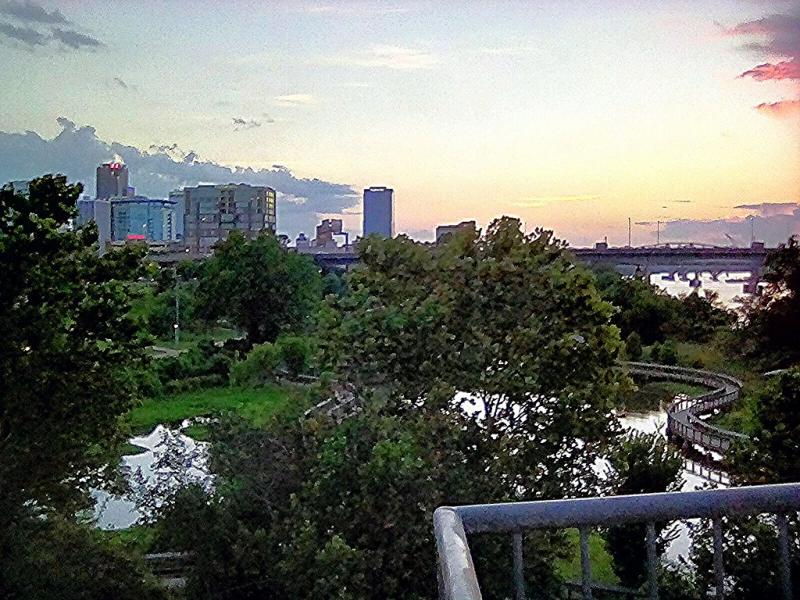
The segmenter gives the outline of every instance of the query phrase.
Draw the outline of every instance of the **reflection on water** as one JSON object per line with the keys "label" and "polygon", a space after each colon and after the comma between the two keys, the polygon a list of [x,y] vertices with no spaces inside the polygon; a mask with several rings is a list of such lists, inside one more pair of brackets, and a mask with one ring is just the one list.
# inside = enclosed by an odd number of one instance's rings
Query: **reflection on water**
{"label": "reflection on water", "polygon": [[699,288],[692,288],[688,281],[695,278],[695,273],[688,273],[686,281],[678,277],[671,279],[672,275],[663,273],[650,274],[650,282],[673,296],[692,293],[697,289],[699,295],[704,296],[709,292],[715,292],[718,296],[720,302],[726,307],[732,309],[738,308],[741,304],[735,298],[744,298],[750,295],[744,293],[744,284],[750,277],[750,272],[735,272],[723,273],[715,281],[709,272],[699,274],[698,278],[701,283]]}
{"label": "reflection on water", "polygon": [[147,436],[131,438],[130,443],[145,449],[141,454],[122,456],[122,468],[131,487],[130,493],[122,497],[112,495],[102,490],[93,490],[92,495],[96,502],[95,517],[97,526],[102,529],[118,529],[130,527],[143,515],[159,505],[163,499],[180,487],[196,482],[210,489],[214,481],[208,470],[208,443],[195,441],[181,432],[189,424],[185,421],[178,429],[172,429],[159,425]]}

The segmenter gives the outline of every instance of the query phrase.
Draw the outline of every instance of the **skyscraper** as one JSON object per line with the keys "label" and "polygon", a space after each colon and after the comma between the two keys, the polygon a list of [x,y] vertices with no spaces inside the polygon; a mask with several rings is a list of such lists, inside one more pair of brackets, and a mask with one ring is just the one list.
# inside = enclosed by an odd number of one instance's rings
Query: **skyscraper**
{"label": "skyscraper", "polygon": [[147,242],[170,242],[176,240],[176,204],[174,200],[154,199],[142,196],[124,196],[110,199],[111,211],[111,240],[116,241],[126,241],[130,235],[143,236]]}
{"label": "skyscraper", "polygon": [[128,196],[128,171],[127,166],[120,162],[114,161],[100,165],[97,169],[96,174],[96,198],[106,200],[112,197]]}
{"label": "skyscraper", "polygon": [[371,234],[375,234],[390,238],[394,236],[394,212],[393,189],[384,187],[371,187],[365,189],[363,195],[363,234],[365,237]]}
{"label": "skyscraper", "polygon": [[[276,193],[274,189],[262,186],[252,186],[245,184],[229,184],[225,185],[203,185],[183,188],[184,210],[183,216],[184,230],[184,242],[189,251],[199,255],[211,253],[215,244],[226,239],[232,230],[240,231],[246,238],[255,238],[263,231],[276,232]],[[176,199],[172,193],[169,198]]]}

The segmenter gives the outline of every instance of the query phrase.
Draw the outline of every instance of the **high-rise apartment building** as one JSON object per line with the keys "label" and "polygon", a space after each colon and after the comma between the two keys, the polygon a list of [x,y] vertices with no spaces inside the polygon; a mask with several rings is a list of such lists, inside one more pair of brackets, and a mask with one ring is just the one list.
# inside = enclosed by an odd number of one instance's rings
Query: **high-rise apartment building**
{"label": "high-rise apartment building", "polygon": [[377,234],[389,238],[394,237],[394,206],[393,189],[384,187],[371,187],[365,189],[363,195],[363,234],[365,237],[372,234]]}
{"label": "high-rise apartment building", "polygon": [[119,162],[108,162],[97,167],[96,176],[96,198],[106,200],[115,197],[128,196],[128,171],[127,166]]}
{"label": "high-rise apartment building", "polygon": [[214,245],[226,239],[231,231],[240,231],[245,237],[254,238],[264,231],[276,232],[276,193],[274,189],[263,186],[252,186],[245,184],[227,184],[225,185],[205,185],[183,188],[183,199],[184,243],[190,252],[201,255],[211,253]]}
{"label": "high-rise apartment building", "polygon": [[176,211],[174,200],[153,199],[142,196],[125,197],[123,196],[110,199],[111,211],[111,240],[116,241],[126,241],[131,236],[142,237],[149,242],[170,242],[177,240],[175,231]]}

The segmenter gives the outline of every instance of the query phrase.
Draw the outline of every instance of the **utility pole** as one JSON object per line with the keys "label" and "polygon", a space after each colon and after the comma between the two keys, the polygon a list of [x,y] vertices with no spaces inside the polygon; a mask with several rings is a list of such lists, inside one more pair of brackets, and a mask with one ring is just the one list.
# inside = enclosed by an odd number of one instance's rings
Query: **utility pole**
{"label": "utility pole", "polygon": [[631,219],[632,218],[628,217],[628,248],[632,247],[631,238]]}
{"label": "utility pole", "polygon": [[660,245],[660,226],[661,222],[659,219],[657,222],[657,240],[656,244],[657,246]]}
{"label": "utility pole", "polygon": [[177,345],[180,339],[179,318],[179,295],[178,278],[178,274],[177,267],[175,267],[175,284],[174,288],[175,294],[175,312],[174,335],[174,340]]}

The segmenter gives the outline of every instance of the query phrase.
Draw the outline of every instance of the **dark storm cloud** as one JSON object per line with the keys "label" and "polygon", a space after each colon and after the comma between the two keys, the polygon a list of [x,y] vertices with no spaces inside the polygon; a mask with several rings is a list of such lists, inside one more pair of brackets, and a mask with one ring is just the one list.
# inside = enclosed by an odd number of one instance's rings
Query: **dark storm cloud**
{"label": "dark storm cloud", "polygon": [[286,167],[273,167],[269,169],[232,168],[210,161],[202,160],[193,152],[183,152],[175,145],[154,146],[147,150],[114,142],[107,142],[98,138],[95,129],[89,126],[77,126],[67,118],[58,118],[62,130],[54,139],[47,139],[34,132],[16,133],[0,132],[0,182],[29,179],[47,173],[65,173],[71,180],[83,182],[89,195],[94,193],[96,166],[119,155],[130,169],[130,182],[140,193],[154,197],[166,197],[171,190],[201,183],[245,183],[271,186],[279,192],[278,213],[278,230],[293,235],[300,231],[312,231],[321,215],[339,214],[358,203],[358,196],[350,185],[330,182],[318,179],[297,177]]}
{"label": "dark storm cloud", "polygon": [[23,1],[10,0],[0,3],[0,14],[4,14],[20,21],[48,24],[66,24],[70,21],[57,9],[50,11],[46,10],[45,8],[31,1]]}

